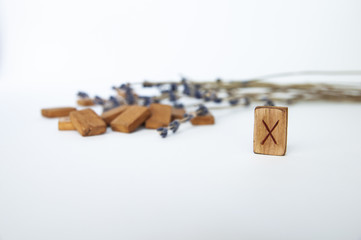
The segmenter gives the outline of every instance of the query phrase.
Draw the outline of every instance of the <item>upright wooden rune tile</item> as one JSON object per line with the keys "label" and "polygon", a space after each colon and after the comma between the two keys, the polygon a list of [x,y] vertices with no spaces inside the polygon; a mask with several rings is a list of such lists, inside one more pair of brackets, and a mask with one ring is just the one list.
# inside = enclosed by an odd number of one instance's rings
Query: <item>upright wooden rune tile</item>
{"label": "upright wooden rune tile", "polygon": [[283,107],[263,106],[261,107],[256,107],[255,111],[254,128],[254,138],[253,143],[254,153],[260,154],[275,155],[285,155],[286,151],[287,143],[287,137],[288,107]]}

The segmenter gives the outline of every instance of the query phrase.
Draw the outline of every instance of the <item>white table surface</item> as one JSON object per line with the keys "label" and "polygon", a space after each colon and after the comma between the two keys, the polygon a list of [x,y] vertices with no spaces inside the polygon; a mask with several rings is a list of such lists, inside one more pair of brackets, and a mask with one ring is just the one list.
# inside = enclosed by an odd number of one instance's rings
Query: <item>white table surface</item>
{"label": "white table surface", "polygon": [[[0,240],[27,239],[204,239],[361,239],[361,123],[361,104],[303,103],[289,107],[288,149],[285,157],[255,155],[252,151],[254,106],[232,110],[220,110],[214,113],[217,125],[194,127],[187,124],[181,126],[178,133],[162,140],[155,131],[143,129],[131,134],[108,131],[104,135],[93,137],[82,137],[75,131],[61,132],[57,130],[57,120],[41,118],[40,109],[44,107],[68,105],[74,105],[77,87],[70,85],[31,84],[19,85],[1,83],[0,88],[1,115],[0,125]],[[95,91],[99,86],[87,86]]]}

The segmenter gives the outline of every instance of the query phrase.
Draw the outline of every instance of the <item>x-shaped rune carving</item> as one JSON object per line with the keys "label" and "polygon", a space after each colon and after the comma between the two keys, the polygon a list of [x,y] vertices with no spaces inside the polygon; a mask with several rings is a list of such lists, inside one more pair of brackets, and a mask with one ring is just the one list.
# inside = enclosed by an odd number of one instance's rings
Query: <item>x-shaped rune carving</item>
{"label": "x-shaped rune carving", "polygon": [[268,132],[268,134],[261,143],[262,146],[268,138],[270,135],[272,139],[275,144],[277,144],[276,140],[275,139],[272,134],[272,131],[275,129],[279,122],[279,119],[272,128],[271,131],[268,126],[265,122],[266,121],[262,120],[263,123]]}

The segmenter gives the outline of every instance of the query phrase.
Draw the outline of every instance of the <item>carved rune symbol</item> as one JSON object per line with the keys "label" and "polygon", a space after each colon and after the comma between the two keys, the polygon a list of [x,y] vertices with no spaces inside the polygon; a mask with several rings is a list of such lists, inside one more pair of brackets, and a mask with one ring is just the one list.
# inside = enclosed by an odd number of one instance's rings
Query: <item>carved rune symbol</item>
{"label": "carved rune symbol", "polygon": [[261,145],[264,145],[265,142],[268,138],[270,136],[275,144],[277,144],[276,140],[275,139],[272,134],[272,131],[275,129],[279,122],[279,119],[272,128],[271,131],[268,126],[265,122],[266,121],[262,120],[263,123],[268,132],[268,134],[261,143]]}

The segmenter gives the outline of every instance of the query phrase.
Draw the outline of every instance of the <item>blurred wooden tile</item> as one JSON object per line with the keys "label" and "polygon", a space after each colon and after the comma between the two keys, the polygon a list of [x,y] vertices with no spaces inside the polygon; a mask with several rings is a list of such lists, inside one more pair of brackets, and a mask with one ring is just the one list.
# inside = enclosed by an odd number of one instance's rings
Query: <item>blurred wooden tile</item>
{"label": "blurred wooden tile", "polygon": [[81,106],[91,106],[95,105],[94,102],[91,98],[81,98],[77,100],[77,104]]}
{"label": "blurred wooden tile", "polygon": [[76,129],[72,123],[69,117],[61,117],[60,119],[59,117],[58,126],[58,130],[76,130]]}
{"label": "blurred wooden tile", "polygon": [[254,153],[272,155],[285,155],[286,151],[287,143],[288,107],[260,106],[262,107],[256,107],[255,111],[254,128],[254,139],[253,141]]}
{"label": "blurred wooden tile", "polygon": [[191,119],[192,126],[193,125],[211,125],[215,124],[215,120],[213,116],[214,115],[208,114],[204,116],[197,116]]}
{"label": "blurred wooden tile", "polygon": [[130,106],[121,114],[114,119],[111,123],[111,127],[113,131],[117,131],[122,132],[129,133],[134,131],[150,117],[150,110],[146,107],[134,105],[135,106]]}
{"label": "blurred wooden tile", "polygon": [[60,107],[56,108],[46,108],[41,110],[41,112],[42,116],[50,118],[60,117],[64,117],[69,116],[69,113],[73,111],[76,111],[76,108],[72,107]]}
{"label": "blurred wooden tile", "polygon": [[173,106],[172,111],[172,121],[177,119],[181,119],[185,116],[184,115],[186,112],[184,108],[174,108]]}
{"label": "blurred wooden tile", "polygon": [[70,113],[70,117],[71,121],[78,132],[83,136],[90,136],[102,134],[106,132],[106,124],[101,117],[96,114],[92,109],[86,109],[82,110],[73,112]]}
{"label": "blurred wooden tile", "polygon": [[149,106],[149,109],[151,113],[150,119],[146,120],[145,127],[149,129],[156,129],[160,127],[164,127],[168,126],[171,120],[172,108],[170,105],[167,105],[154,103]]}
{"label": "blurred wooden tile", "polygon": [[128,105],[124,105],[112,109],[103,113],[102,114],[101,116],[104,121],[105,121],[109,126],[112,120],[113,120],[127,109]]}

